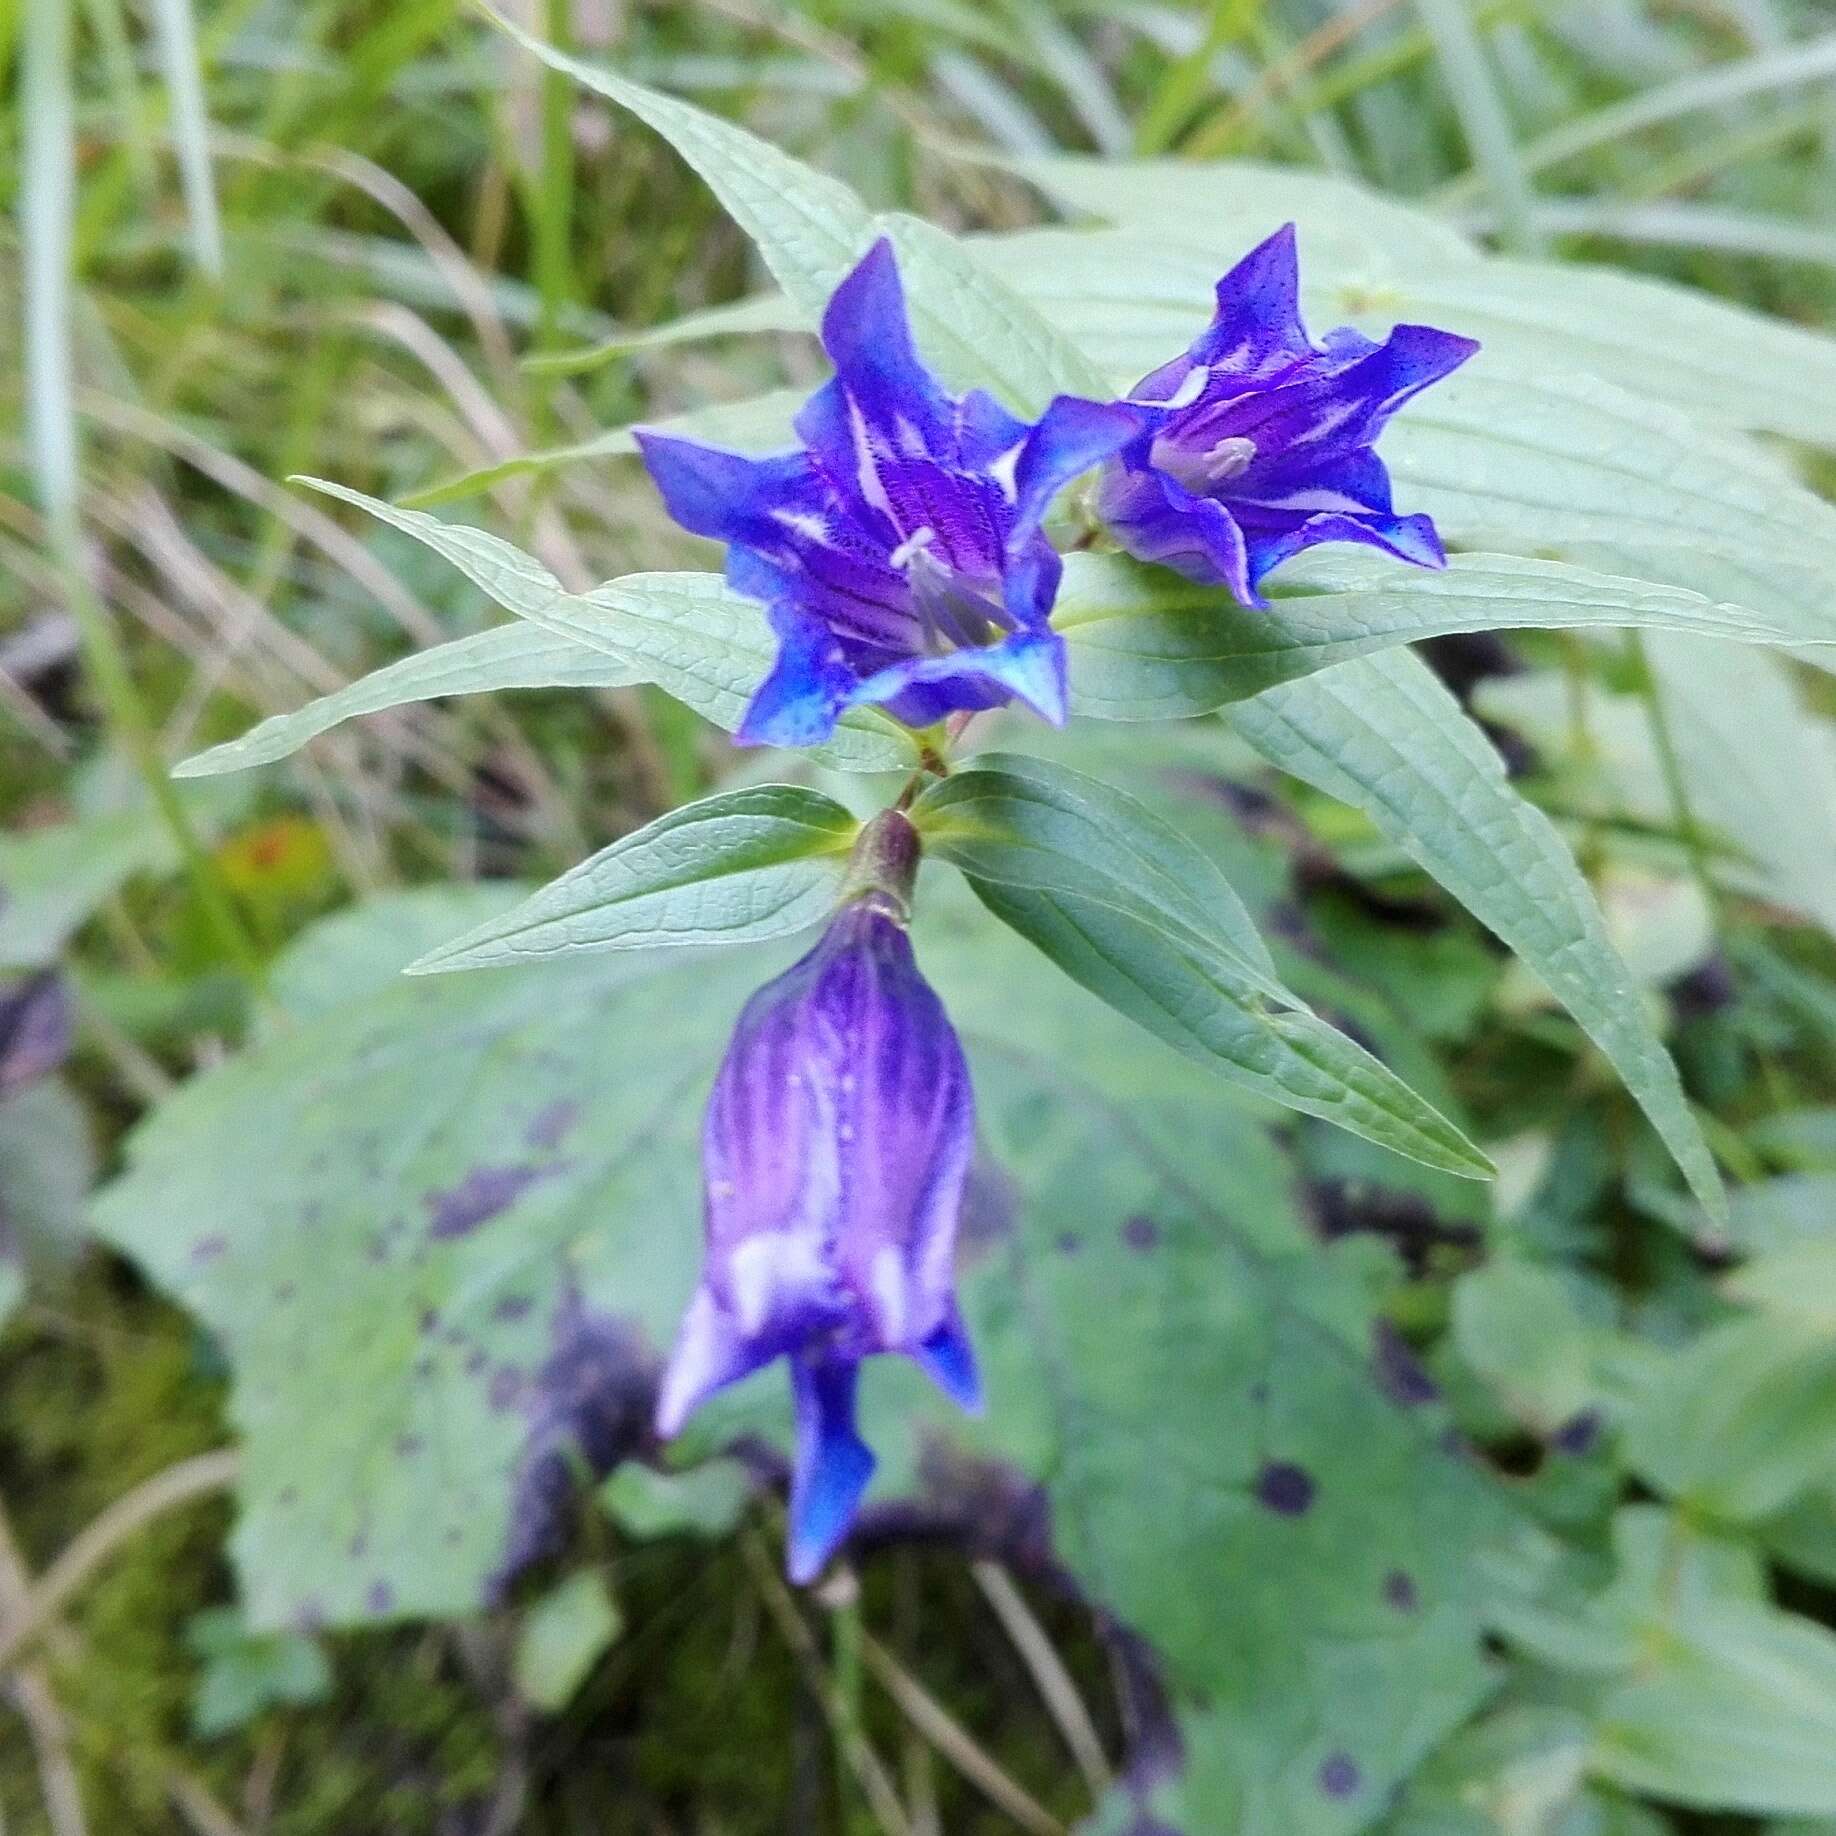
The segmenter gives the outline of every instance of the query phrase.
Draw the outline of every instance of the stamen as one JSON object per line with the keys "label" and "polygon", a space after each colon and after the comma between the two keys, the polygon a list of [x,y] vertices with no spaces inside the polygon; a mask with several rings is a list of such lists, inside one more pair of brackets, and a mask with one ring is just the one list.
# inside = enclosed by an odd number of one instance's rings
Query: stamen
{"label": "stamen", "polygon": [[1255,440],[1239,436],[1223,438],[1207,449],[1195,451],[1165,433],[1154,440],[1150,455],[1151,463],[1196,495],[1207,495],[1244,473],[1255,459],[1258,449]]}
{"label": "stamen", "polygon": [[915,531],[893,551],[889,558],[891,566],[903,572],[914,559],[931,545],[936,538],[936,531],[927,524]]}

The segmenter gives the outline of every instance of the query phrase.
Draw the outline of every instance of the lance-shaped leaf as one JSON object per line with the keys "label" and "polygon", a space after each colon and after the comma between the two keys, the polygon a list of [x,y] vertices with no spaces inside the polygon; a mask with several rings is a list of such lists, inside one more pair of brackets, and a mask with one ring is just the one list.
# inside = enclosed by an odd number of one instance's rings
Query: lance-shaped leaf
{"label": "lance-shaped leaf", "polygon": [[520,622],[488,630],[403,658],[293,711],[268,717],[242,736],[185,759],[173,768],[175,778],[210,776],[272,762],[292,754],[314,738],[351,719],[446,696],[549,687],[620,687],[644,680],[642,669],[555,631]]}
{"label": "lance-shaped leaf", "polygon": [[[442,555],[507,611],[627,665],[730,733],[737,727],[756,685],[769,668],[776,649],[759,607],[710,574],[658,573],[627,576],[580,595],[568,594],[540,562],[484,531],[403,509],[327,481],[305,478],[297,481],[355,505]],[[859,709],[846,715],[833,738],[810,755],[841,770],[898,769],[916,764],[917,751],[909,733],[873,709]]]}
{"label": "lance-shaped leaf", "polygon": [[1076,773],[1035,760],[1000,759],[996,765],[961,771],[920,799],[913,812],[931,850],[960,867],[981,901],[1076,981],[1171,1045],[1267,1100],[1333,1121],[1414,1159],[1466,1177],[1489,1178],[1493,1166],[1454,1125],[1355,1042],[1308,1012],[1275,981],[1265,953],[1244,941],[1253,928],[1205,856],[1134,801]]}
{"label": "lance-shaped leaf", "polygon": [[1615,948],[1585,878],[1549,819],[1512,789],[1495,749],[1423,662],[1399,649],[1348,663],[1233,706],[1225,715],[1232,726],[1274,764],[1359,809],[1498,936],[1549,986],[1617,1071],[1664,1141],[1698,1197],[1718,1220],[1726,1219],[1726,1195],[1676,1071]]}
{"label": "lance-shaped leaf", "polygon": [[831,909],[846,873],[849,850],[860,824],[843,806],[814,790],[788,785],[763,785],[722,793],[675,810],[595,854],[520,904],[409,965],[409,974],[500,966],[595,950],[754,941],[790,934],[819,921]]}
{"label": "lance-shaped leaf", "polygon": [[1455,555],[1444,572],[1407,574],[1386,558],[1346,548],[1312,552],[1280,570],[1275,598],[1266,610],[1242,607],[1225,591],[1111,555],[1069,555],[1054,620],[1070,647],[1074,711],[1090,716],[1126,720],[1177,718],[1208,712],[1277,684],[1361,655],[1431,636],[1488,629],[1638,627],[1772,643],[1836,641],[1836,618],[1782,605],[1759,613],[1684,589],[1600,574],[1558,563],[1500,555]]}

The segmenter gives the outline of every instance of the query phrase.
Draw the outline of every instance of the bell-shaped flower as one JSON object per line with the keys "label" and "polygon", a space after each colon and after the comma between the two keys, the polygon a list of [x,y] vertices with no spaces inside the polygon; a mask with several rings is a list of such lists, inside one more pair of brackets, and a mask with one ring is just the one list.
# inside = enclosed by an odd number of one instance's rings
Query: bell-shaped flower
{"label": "bell-shaped flower", "polygon": [[659,1434],[672,1437],[704,1399],[781,1356],[789,1360],[796,1424],[788,1564],[793,1580],[812,1579],[845,1534],[875,1464],[854,1419],[859,1364],[876,1353],[909,1355],[965,1410],[980,1409],[979,1379],[953,1291],[957,1230],[974,1131],[972,1092],[963,1053],[940,1001],[916,968],[902,894],[917,860],[917,837],[903,815],[887,811],[863,833],[862,850],[881,859],[866,891],[841,909],[810,953],[755,994],[744,1008],[713,1087],[704,1127],[705,1251],[703,1271],[663,1378],[656,1417]]}
{"label": "bell-shaped flower", "polygon": [[882,239],[839,285],[824,314],[821,339],[837,371],[795,417],[802,449],[759,459],[644,430],[637,437],[645,462],[676,522],[729,545],[725,576],[737,590],[764,602],[779,643],[778,657],[737,730],[740,741],[798,747],[822,742],[848,707],[873,702],[910,726],[926,727],[952,712],[987,709],[1017,699],[1057,725],[1066,716],[1065,650],[1048,622],[1062,566],[1040,525],[1060,488],[1116,451],[1144,422],[1128,407],[1059,396],[1036,424],[1021,423],[983,390],[949,396],[915,354],[893,248]]}
{"label": "bell-shaped flower", "polygon": [[1373,446],[1392,414],[1419,391],[1448,375],[1479,348],[1472,340],[1425,326],[1397,325],[1381,344],[1341,327],[1316,346],[1301,323],[1295,230],[1289,224],[1255,249],[1218,282],[1216,317],[1187,352],[1143,379],[1130,399],[1152,412],[1152,423],[1106,466],[1097,495],[1097,513],[1125,550],[1196,580],[1223,585],[1243,604],[1263,606],[1259,582],[1282,561],[1308,546],[1329,541],[1359,541],[1421,566],[1444,567],[1445,554],[1429,517],[1394,513],[1388,474]]}

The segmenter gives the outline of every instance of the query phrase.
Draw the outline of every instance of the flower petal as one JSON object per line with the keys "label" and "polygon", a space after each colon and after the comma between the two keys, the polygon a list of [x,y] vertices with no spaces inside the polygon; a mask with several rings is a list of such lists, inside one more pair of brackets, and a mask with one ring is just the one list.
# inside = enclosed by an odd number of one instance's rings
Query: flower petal
{"label": "flower petal", "polygon": [[975,1355],[959,1310],[953,1299],[945,1319],[912,1353],[914,1359],[941,1391],[968,1414],[980,1415],[984,1406],[984,1398]]}
{"label": "flower petal", "polygon": [[1290,222],[1267,238],[1217,282],[1217,309],[1212,324],[1190,349],[1190,358],[1250,384],[1267,380],[1316,353],[1300,319],[1298,259],[1295,226]]}
{"label": "flower petal", "polygon": [[800,1584],[814,1580],[846,1535],[875,1466],[874,1456],[857,1432],[855,1418],[858,1363],[850,1357],[799,1355],[792,1360],[791,1371],[797,1431],[797,1444],[790,1500],[787,1569],[791,1580]]}
{"label": "flower petal", "polygon": [[991,646],[914,659],[889,666],[858,686],[854,699],[882,704],[898,719],[914,726],[927,726],[951,713],[991,709],[1019,699],[1052,725],[1063,725],[1069,713],[1063,640],[1053,631],[1022,632]]}
{"label": "flower petal", "polygon": [[640,429],[634,434],[643,460],[673,519],[692,532],[719,540],[771,547],[784,540],[783,513],[820,515],[825,508],[825,495],[806,454],[800,452],[764,457],[747,456]]}
{"label": "flower petal", "polygon": [[1026,436],[1012,466],[1014,522],[1007,542],[1011,554],[1035,534],[1055,497],[1069,482],[1112,456],[1147,427],[1149,416],[1123,403],[1102,404],[1061,394],[1050,402],[1040,420]]}
{"label": "flower petal", "polygon": [[686,1311],[675,1344],[660,1382],[654,1421],[657,1435],[668,1440],[680,1432],[690,1415],[712,1394],[750,1374],[777,1354],[775,1350],[746,1340],[704,1284],[697,1288]]}
{"label": "flower petal", "polygon": [[1098,496],[1098,512],[1128,552],[1140,559],[1168,567],[1193,581],[1226,586],[1242,604],[1263,605],[1253,586],[1243,531],[1227,506],[1214,500],[1196,497],[1163,472],[1112,464],[1106,471]]}
{"label": "flower petal", "polygon": [[891,242],[881,237],[837,288],[824,313],[820,335],[842,386],[877,431],[894,434],[901,420],[917,428],[927,448],[943,458],[954,420],[951,400],[919,359],[912,339],[903,289]]}
{"label": "flower petal", "polygon": [[1445,554],[1431,518],[1421,514],[1400,517],[1326,512],[1310,516],[1285,532],[1247,533],[1251,582],[1258,583],[1280,562],[1308,547],[1325,542],[1351,542],[1370,546],[1418,566],[1437,570],[1446,566]]}

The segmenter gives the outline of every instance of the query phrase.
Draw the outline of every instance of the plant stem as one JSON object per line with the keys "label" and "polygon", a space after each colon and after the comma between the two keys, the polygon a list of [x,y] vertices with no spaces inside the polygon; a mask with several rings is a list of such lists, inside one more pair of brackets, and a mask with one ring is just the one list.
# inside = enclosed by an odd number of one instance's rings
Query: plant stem
{"label": "plant stem", "polygon": [[1658,677],[1652,667],[1642,634],[1634,630],[1625,633],[1626,654],[1636,668],[1639,695],[1644,703],[1655,750],[1677,831],[1689,857],[1691,870],[1704,899],[1713,926],[1718,934],[1722,929],[1720,897],[1710,877],[1708,846],[1690,803],[1688,790]]}

